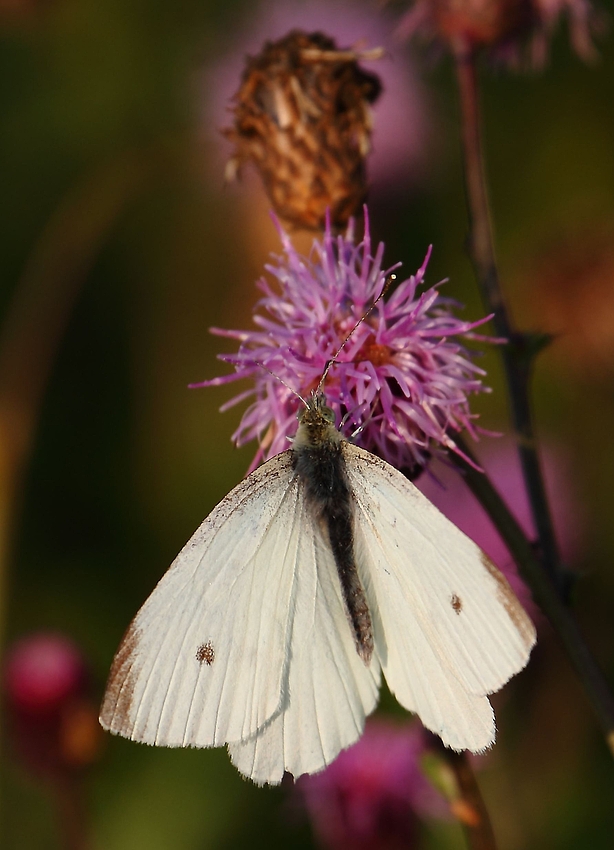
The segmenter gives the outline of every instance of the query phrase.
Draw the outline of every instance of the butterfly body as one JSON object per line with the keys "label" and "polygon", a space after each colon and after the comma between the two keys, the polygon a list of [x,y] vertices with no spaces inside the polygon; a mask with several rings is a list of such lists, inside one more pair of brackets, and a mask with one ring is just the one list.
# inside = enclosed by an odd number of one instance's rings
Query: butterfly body
{"label": "butterfly body", "polygon": [[343,438],[321,393],[308,400],[291,449],[272,458],[241,482],[207,517],[137,614],[115,658],[101,712],[102,726],[134,740],[168,746],[228,746],[232,761],[243,774],[259,783],[279,783],[285,771],[298,775],[320,770],[360,736],[366,717],[376,706],[382,671],[393,694],[449,747],[480,752],[492,744],[496,729],[488,697],[525,665],[535,638],[534,627],[501,574],[473,542],[444,517],[396,468]]}
{"label": "butterfly body", "polygon": [[368,604],[357,569],[354,551],[354,532],[352,496],[347,474],[343,446],[344,440],[334,425],[334,413],[326,404],[323,394],[315,394],[310,400],[308,406],[299,414],[299,426],[292,448],[294,469],[301,480],[305,489],[307,503],[315,518],[323,525],[336,565],[349,623],[354,635],[358,654],[368,665],[373,651],[373,630]]}

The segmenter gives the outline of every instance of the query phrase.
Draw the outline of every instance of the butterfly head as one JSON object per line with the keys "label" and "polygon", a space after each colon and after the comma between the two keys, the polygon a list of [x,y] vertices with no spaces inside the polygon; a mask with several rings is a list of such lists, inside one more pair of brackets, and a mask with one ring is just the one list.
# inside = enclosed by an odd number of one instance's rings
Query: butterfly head
{"label": "butterfly head", "polygon": [[305,406],[299,410],[298,417],[299,426],[293,444],[296,449],[306,445],[317,446],[327,442],[339,442],[342,438],[335,425],[335,413],[328,405],[323,392],[315,391],[304,402]]}

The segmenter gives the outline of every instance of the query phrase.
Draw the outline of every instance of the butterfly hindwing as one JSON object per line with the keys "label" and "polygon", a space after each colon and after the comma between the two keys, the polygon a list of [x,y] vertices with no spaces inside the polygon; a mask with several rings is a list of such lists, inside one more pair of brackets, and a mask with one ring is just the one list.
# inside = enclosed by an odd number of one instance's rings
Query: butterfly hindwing
{"label": "butterfly hindwing", "polygon": [[428,727],[440,734],[445,743],[458,749],[480,750],[494,741],[494,723],[486,695],[495,691],[525,665],[536,635],[532,624],[503,577],[470,539],[452,524],[403,475],[381,459],[349,443],[344,443],[344,453],[354,497],[357,559],[361,566],[371,607],[376,615],[376,645],[379,639],[382,668],[391,689],[404,706],[418,713]]}
{"label": "butterfly hindwing", "polygon": [[332,761],[340,751],[355,742],[362,733],[366,716],[374,709],[378,698],[380,670],[376,656],[367,667],[358,655],[343,603],[336,565],[320,523],[311,516],[308,506],[303,505],[300,556],[297,572],[296,599],[292,629],[286,698],[283,709],[259,732],[246,741],[229,745],[230,758],[239,770],[257,783],[280,781],[285,770],[295,776],[320,770]]}

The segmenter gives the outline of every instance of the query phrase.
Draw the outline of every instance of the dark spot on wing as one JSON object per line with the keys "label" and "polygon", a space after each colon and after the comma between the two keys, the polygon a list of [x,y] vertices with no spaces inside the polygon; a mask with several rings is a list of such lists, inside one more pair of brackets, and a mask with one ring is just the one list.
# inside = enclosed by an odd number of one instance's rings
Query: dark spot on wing
{"label": "dark spot on wing", "polygon": [[458,614],[460,614],[463,606],[460,597],[456,594],[452,594],[451,599],[451,605],[454,611]]}
{"label": "dark spot on wing", "polygon": [[210,640],[199,646],[196,653],[196,659],[201,665],[204,664],[211,666],[215,659],[215,653],[213,645]]}

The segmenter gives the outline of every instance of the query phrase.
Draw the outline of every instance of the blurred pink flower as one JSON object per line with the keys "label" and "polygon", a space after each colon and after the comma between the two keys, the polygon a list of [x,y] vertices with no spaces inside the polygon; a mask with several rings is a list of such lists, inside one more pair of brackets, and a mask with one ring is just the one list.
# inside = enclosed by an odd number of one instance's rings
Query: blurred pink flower
{"label": "blurred pink flower", "polygon": [[[350,431],[360,428],[355,441],[401,469],[414,470],[424,465],[432,454],[448,449],[458,451],[452,435],[464,429],[475,435],[469,395],[486,391],[481,380],[483,374],[459,340],[476,338],[472,331],[487,319],[470,322],[459,320],[453,313],[454,302],[441,296],[437,286],[418,292],[424,281],[430,249],[420,270],[400,282],[390,296],[382,300],[355,331],[330,370],[324,389],[328,402]],[[345,236],[334,236],[328,224],[322,241],[315,240],[309,258],[298,255],[286,233],[278,226],[284,253],[265,269],[278,280],[280,294],[263,278],[258,285],[266,296],[256,305],[254,317],[258,330],[212,330],[216,333],[240,341],[238,354],[220,354],[220,359],[233,365],[237,372],[192,386],[222,385],[243,378],[252,378],[256,386],[235,397],[223,410],[255,394],[256,400],[248,407],[233,438],[238,446],[257,438],[262,441],[253,465],[289,447],[287,438],[296,432],[296,415],[300,402],[295,393],[305,396],[316,389],[325,368],[347,336],[381,292],[388,272],[382,270],[383,243],[372,253],[367,215],[363,240],[356,245],[352,223]]]}
{"label": "blurred pink flower", "polygon": [[535,67],[542,67],[547,60],[550,43],[555,31],[563,19],[567,19],[570,43],[578,56],[586,62],[594,61],[597,57],[597,52],[593,42],[594,37],[602,33],[606,25],[606,19],[602,11],[590,0],[532,0],[533,16],[533,29],[530,35],[530,57]]}
{"label": "blurred pink flower", "polygon": [[367,722],[364,734],[358,743],[341,753],[337,759],[321,773],[301,777],[295,784],[309,815],[315,835],[323,846],[332,850],[398,850],[412,846],[417,837],[420,819],[431,817],[445,817],[449,811],[447,804],[425,777],[419,762],[425,750],[424,733],[419,723],[399,725],[389,721],[374,719]]}
{"label": "blurred pink flower", "polygon": [[89,679],[86,663],[80,650],[68,638],[52,633],[39,633],[22,639],[10,647],[4,661],[3,680],[8,732],[16,754],[25,766],[35,773],[55,780],[91,762],[97,754],[100,737],[96,709],[89,697]]}
{"label": "blurred pink flower", "polygon": [[405,49],[399,49],[393,38],[393,20],[383,12],[365,4],[343,0],[270,0],[249,7],[249,15],[235,34],[234,43],[225,45],[223,54],[204,73],[203,97],[205,101],[204,124],[213,146],[225,150],[227,160],[233,147],[223,139],[218,131],[230,123],[230,102],[239,85],[246,57],[259,53],[265,41],[273,41],[296,29],[311,32],[319,31],[335,39],[339,48],[365,48],[384,47],[386,55],[378,61],[360,61],[361,66],[377,74],[383,83],[383,91],[373,108],[375,118],[372,138],[373,150],[368,163],[370,181],[389,190],[404,190],[409,184],[424,181],[424,164],[431,148],[429,112],[424,91]]}
{"label": "blurred pink flower", "polygon": [[604,30],[607,18],[588,0],[417,0],[402,17],[397,28],[397,35],[402,38],[420,37],[454,47],[463,46],[472,48],[487,47],[494,62],[506,64],[510,67],[526,67],[541,68],[547,61],[551,39],[561,20],[567,18],[571,44],[577,55],[585,61],[592,61],[598,56],[592,39]]}

